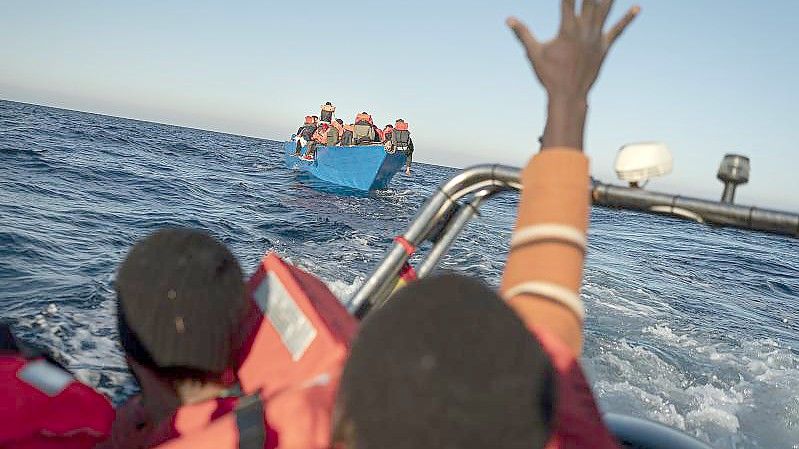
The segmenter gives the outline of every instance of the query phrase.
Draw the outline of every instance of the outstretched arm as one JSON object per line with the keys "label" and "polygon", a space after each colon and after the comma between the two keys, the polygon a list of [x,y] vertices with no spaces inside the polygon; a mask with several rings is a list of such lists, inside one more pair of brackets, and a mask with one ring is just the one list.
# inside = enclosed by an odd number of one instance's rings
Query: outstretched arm
{"label": "outstretched arm", "polygon": [[596,80],[605,58],[612,45],[639,12],[638,6],[629,9],[624,17],[607,32],[602,31],[614,0],[583,0],[578,14],[575,10],[575,0],[561,0],[561,27],[554,40],[540,43],[522,22],[512,16],[507,23],[524,47],[528,58],[538,79],[546,90],[548,99],[548,115],[542,143],[542,152],[533,157],[523,173],[523,187],[511,249],[503,277],[501,289],[510,304],[527,323],[547,330],[561,339],[578,355],[582,349],[582,305],[579,295],[584,257],[589,204],[588,189],[588,161],[582,152],[588,93]]}

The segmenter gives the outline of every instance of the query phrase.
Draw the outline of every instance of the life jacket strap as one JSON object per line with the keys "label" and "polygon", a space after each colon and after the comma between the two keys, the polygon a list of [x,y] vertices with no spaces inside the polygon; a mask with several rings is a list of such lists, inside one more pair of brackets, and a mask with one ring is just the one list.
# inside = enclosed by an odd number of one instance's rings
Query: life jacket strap
{"label": "life jacket strap", "polygon": [[264,406],[260,396],[260,391],[248,396],[246,396],[240,399],[235,410],[236,419],[239,435],[239,449],[264,449],[266,441],[266,429],[264,423]]}

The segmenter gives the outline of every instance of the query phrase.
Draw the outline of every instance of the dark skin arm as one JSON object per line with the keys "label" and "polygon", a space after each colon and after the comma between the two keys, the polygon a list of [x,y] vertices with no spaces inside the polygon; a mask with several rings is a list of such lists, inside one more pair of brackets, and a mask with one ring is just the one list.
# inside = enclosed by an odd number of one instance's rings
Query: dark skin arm
{"label": "dark skin arm", "polygon": [[[634,6],[607,32],[603,31],[613,0],[582,0],[579,13],[575,11],[575,0],[561,0],[562,19],[557,36],[548,42],[540,43],[522,22],[512,17],[506,21],[521,43],[537,77],[546,90],[548,98],[548,115],[542,142],[542,149],[563,148],[582,151],[589,92],[596,80],[608,52],[616,40],[641,10]],[[584,255],[574,249],[555,244],[542,244],[534,248],[524,248],[510,253],[506,266],[502,290],[527,281],[554,281],[571,289],[579,288]],[[580,354],[582,345],[582,322],[570,309],[549,299],[529,294],[520,294],[508,301],[525,322],[546,329],[567,344],[576,354]],[[572,210],[576,216],[587,216],[587,204],[565,202],[561,206],[563,212]],[[534,263],[544,253],[562,262],[556,267]],[[529,208],[523,192],[520,209]],[[530,223],[517,222],[517,226],[524,226]]]}

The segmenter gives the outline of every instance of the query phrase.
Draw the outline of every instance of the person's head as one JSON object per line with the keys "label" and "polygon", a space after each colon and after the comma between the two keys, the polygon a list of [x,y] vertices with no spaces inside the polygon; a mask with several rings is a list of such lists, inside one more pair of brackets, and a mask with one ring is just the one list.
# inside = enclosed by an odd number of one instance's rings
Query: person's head
{"label": "person's head", "polygon": [[332,106],[332,103],[328,101],[328,102],[325,103],[326,106]]}
{"label": "person's head", "polygon": [[305,116],[304,124],[308,125],[314,123],[314,120],[312,116]]}
{"label": "person's head", "polygon": [[389,124],[385,125],[383,132],[384,131],[390,131],[394,129],[393,125]]}
{"label": "person's head", "polygon": [[339,118],[337,118],[336,121],[338,124],[343,126],[344,124],[343,120]]}
{"label": "person's head", "polygon": [[404,119],[400,118],[399,118],[394,122],[399,123],[405,123]]}
{"label": "person's head", "polygon": [[312,115],[313,121],[313,123],[318,123],[319,119],[319,117],[315,115],[313,117]]}
{"label": "person's head", "polygon": [[550,361],[523,323],[498,295],[479,282],[461,276],[448,275],[414,282],[400,290],[386,305],[367,316],[361,326],[342,375],[334,418],[334,444],[349,449],[412,449],[475,448],[527,449],[543,447],[549,436],[554,404],[554,375]]}
{"label": "person's head", "polygon": [[181,383],[224,384],[231,381],[233,353],[244,336],[239,331],[249,303],[246,300],[242,271],[235,257],[223,244],[204,232],[185,228],[167,228],[155,232],[135,244],[121,264],[116,281],[118,330],[121,344],[137,378],[145,370],[178,389]]}

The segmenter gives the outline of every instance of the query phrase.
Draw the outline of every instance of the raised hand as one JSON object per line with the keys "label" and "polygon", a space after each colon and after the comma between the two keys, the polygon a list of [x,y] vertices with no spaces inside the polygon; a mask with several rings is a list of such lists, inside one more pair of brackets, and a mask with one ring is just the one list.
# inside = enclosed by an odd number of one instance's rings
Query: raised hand
{"label": "raised hand", "polygon": [[543,138],[543,148],[564,146],[581,149],[587,104],[587,95],[595,81],[609,49],[640,11],[640,7],[634,6],[608,32],[602,32],[614,0],[583,0],[579,14],[575,13],[575,0],[561,0],[561,25],[557,36],[551,41],[540,43],[523,23],[511,16],[507,22],[525,48],[528,57],[538,78],[545,88],[549,98],[548,119]]}

